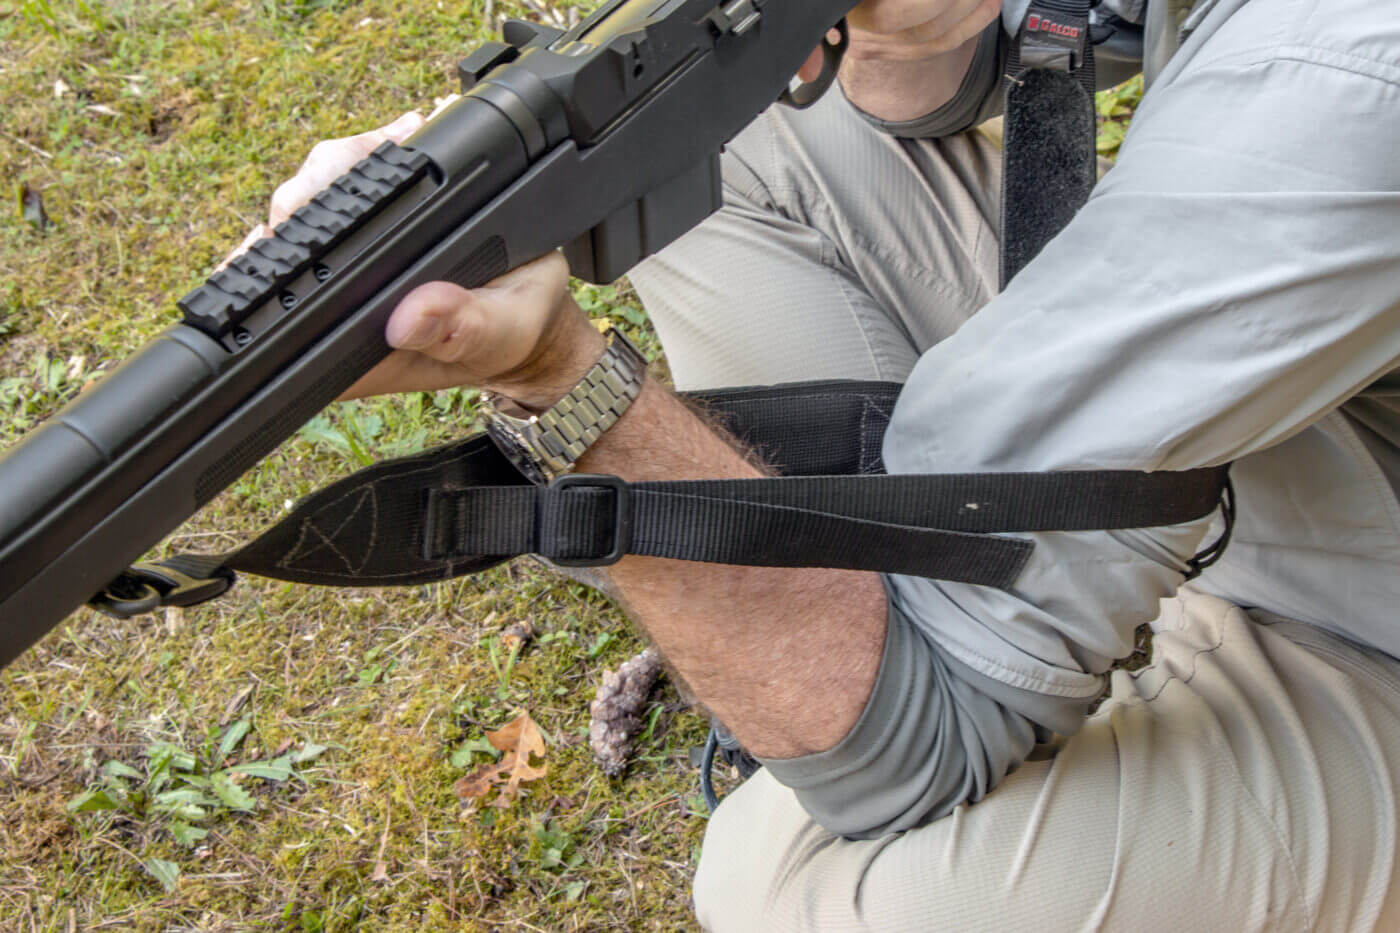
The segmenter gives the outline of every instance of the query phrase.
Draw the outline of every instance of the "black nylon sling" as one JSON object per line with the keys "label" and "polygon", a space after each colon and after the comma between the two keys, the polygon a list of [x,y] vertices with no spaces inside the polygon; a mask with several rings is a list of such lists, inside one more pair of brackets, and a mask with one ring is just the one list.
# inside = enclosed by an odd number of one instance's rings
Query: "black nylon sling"
{"label": "black nylon sling", "polygon": [[189,605],[220,594],[231,583],[235,571],[318,585],[373,586],[428,583],[480,571],[519,554],[536,553],[562,564],[599,565],[633,554],[699,561],[779,567],[816,566],[903,573],[1009,589],[1032,552],[1032,542],[999,535],[1019,532],[1152,527],[1199,519],[1218,507],[1226,480],[1225,467],[1179,472],[1093,471],[1054,473],[886,475],[878,453],[899,385],[842,381],[702,393],[690,396],[738,436],[758,445],[782,478],[625,483],[614,477],[567,475],[546,488],[530,485],[483,434],[410,457],[378,463],[308,496],[277,524],[238,551],[219,555],[182,555],[136,566],[93,603],[103,610],[125,616],[164,605]]}

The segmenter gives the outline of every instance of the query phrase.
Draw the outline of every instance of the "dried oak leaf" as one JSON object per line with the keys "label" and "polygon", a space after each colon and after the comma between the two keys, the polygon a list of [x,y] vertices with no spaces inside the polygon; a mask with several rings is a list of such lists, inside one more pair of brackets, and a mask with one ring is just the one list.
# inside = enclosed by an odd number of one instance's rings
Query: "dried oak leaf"
{"label": "dried oak leaf", "polygon": [[475,799],[483,797],[494,787],[500,787],[500,793],[490,806],[505,808],[518,795],[521,783],[538,779],[546,775],[548,766],[542,762],[537,765],[531,763],[532,758],[543,758],[546,749],[541,731],[526,711],[498,730],[486,732],[486,737],[490,744],[504,754],[499,760],[479,767],[456,782],[453,789],[458,798]]}

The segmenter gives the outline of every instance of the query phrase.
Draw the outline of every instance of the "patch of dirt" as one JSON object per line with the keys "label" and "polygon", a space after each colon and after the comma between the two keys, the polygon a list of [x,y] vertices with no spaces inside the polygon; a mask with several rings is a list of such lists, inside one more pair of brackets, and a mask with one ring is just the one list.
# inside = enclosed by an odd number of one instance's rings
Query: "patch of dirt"
{"label": "patch of dirt", "polygon": [[200,104],[199,97],[194,90],[187,87],[161,101],[146,122],[144,130],[157,143],[166,141],[193,118]]}
{"label": "patch of dirt", "polygon": [[5,339],[0,339],[0,376],[10,375],[24,370],[37,351],[45,350],[48,345],[34,334],[21,334]]}

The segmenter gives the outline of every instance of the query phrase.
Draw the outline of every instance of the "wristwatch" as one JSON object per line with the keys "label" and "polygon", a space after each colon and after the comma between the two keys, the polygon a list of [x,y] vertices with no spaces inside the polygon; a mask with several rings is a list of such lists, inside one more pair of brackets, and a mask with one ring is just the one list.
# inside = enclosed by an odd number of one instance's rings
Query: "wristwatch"
{"label": "wristwatch", "polygon": [[570,392],[543,413],[533,414],[512,400],[490,392],[483,398],[488,417],[487,430],[494,443],[529,480],[541,486],[572,470],[577,461],[621,416],[640,393],[647,367],[646,359],[620,331],[611,327],[606,334],[608,344],[599,360]]}

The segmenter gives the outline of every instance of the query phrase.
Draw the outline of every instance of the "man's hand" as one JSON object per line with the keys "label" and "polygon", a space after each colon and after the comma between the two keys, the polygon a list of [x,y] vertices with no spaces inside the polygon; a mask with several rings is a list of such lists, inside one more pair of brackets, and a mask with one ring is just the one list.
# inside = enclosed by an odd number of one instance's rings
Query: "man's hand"
{"label": "man's hand", "polygon": [[[468,290],[447,282],[428,283],[412,291],[392,312],[384,336],[394,352],[346,391],[344,398],[472,385],[500,392],[531,408],[547,408],[572,388],[602,353],[602,339],[567,292],[568,266],[560,254],[552,253],[511,272],[478,289]],[[401,142],[423,125],[424,117],[410,112],[387,126],[352,137],[317,144],[297,174],[274,192],[267,225],[259,225],[225,263],[257,241],[385,140]]]}

